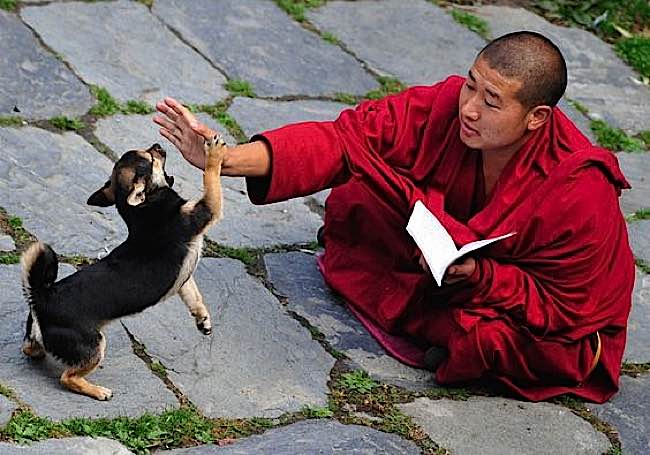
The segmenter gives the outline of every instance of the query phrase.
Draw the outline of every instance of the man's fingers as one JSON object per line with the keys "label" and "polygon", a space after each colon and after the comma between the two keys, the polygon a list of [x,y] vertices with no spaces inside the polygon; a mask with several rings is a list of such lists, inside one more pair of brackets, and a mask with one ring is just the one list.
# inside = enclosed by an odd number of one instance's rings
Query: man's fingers
{"label": "man's fingers", "polygon": [[177,129],[177,128],[173,122],[163,117],[157,116],[156,115],[153,119],[154,122],[164,128],[170,131],[173,131]]}
{"label": "man's fingers", "polygon": [[192,127],[193,131],[194,131],[199,134],[206,139],[210,139],[215,136],[216,132],[204,124],[200,123],[197,123],[196,126]]}
{"label": "man's fingers", "polygon": [[170,141],[176,148],[180,150],[181,148],[181,144],[180,140],[169,131],[164,128],[159,129],[160,133],[160,134]]}
{"label": "man's fingers", "polygon": [[191,125],[196,123],[196,119],[194,115],[184,106],[173,98],[165,98],[165,102],[174,112],[180,116]]}

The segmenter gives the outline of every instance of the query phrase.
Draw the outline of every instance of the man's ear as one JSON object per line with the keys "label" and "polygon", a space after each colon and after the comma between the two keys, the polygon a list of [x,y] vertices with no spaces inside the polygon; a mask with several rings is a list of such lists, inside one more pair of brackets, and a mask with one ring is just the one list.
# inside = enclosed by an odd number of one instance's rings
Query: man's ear
{"label": "man's ear", "polygon": [[87,201],[88,205],[103,207],[112,206],[115,202],[115,197],[110,178],[101,188],[91,195]]}
{"label": "man's ear", "polygon": [[132,206],[137,206],[141,204],[145,201],[145,183],[144,178],[138,178],[133,184],[133,186],[127,198],[127,203]]}
{"label": "man's ear", "polygon": [[533,131],[539,128],[545,124],[550,118],[552,113],[552,109],[550,106],[543,105],[537,106],[530,111],[528,115],[529,115],[527,128],[529,131]]}

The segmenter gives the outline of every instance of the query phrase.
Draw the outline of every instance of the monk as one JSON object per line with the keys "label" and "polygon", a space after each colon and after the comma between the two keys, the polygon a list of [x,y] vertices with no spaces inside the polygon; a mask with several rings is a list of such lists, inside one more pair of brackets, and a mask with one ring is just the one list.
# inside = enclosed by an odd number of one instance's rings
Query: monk
{"label": "monk", "polygon": [[[253,136],[249,143],[232,147],[224,159],[223,174],[246,177],[251,202],[265,204],[333,188],[327,200],[321,241],[326,245],[318,263],[327,284],[347,301],[352,311],[393,356],[413,366],[429,365],[439,384],[458,384],[485,378],[495,379],[519,396],[536,402],[567,393],[595,402],[606,402],[617,390],[636,270],[618,200],[621,190],[629,187],[612,152],[593,146],[557,106],[567,84],[567,66],[559,49],[542,34],[518,31],[490,42],[478,55],[466,77],[452,76],[431,86],[412,87],[399,94],[343,111],[335,122],[301,122]],[[418,199],[437,216],[458,245],[515,231],[514,235],[475,252],[449,267],[440,288],[422,264],[421,254],[404,227]],[[216,134],[176,101],[168,98],[158,104],[160,133],[174,144],[188,161],[202,169],[204,165],[203,140]]]}

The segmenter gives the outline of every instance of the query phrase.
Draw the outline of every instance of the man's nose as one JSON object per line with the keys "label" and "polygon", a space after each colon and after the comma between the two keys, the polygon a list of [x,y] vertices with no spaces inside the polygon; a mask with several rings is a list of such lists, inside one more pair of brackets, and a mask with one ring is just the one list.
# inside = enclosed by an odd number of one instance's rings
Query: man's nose
{"label": "man's nose", "polygon": [[480,118],[480,113],[476,102],[475,97],[471,97],[462,105],[461,109],[461,113],[462,117],[475,121]]}

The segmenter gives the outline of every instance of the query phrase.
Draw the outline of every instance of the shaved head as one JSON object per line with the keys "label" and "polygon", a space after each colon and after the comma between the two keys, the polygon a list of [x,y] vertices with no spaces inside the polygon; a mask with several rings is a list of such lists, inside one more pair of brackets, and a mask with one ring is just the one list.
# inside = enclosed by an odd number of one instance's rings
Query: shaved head
{"label": "shaved head", "polygon": [[530,109],[540,105],[555,106],[563,95],[567,84],[567,72],[566,63],[558,47],[547,38],[538,33],[526,31],[519,31],[502,36],[488,43],[478,55],[476,60],[483,59],[490,67],[506,78],[518,80],[523,84],[515,96],[523,106]]}

